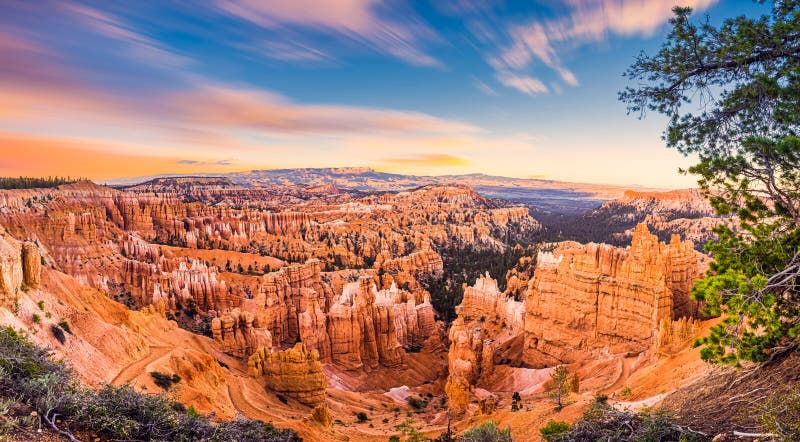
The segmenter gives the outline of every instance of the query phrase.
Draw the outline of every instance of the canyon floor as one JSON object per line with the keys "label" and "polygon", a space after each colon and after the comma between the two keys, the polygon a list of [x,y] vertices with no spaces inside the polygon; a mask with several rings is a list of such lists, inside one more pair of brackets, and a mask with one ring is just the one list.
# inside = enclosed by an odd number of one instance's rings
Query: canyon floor
{"label": "canyon floor", "polygon": [[[693,193],[627,193],[597,209],[662,213],[635,228],[619,225],[619,238],[630,237],[630,246],[540,241],[545,228],[524,205],[485,197],[465,186],[438,183],[401,191],[348,190],[329,184],[242,187],[223,178],[167,178],[119,190],[84,182],[52,188],[0,191],[0,323],[27,331],[31,339],[66,360],[83,382],[92,386],[129,384],[143,392],[164,394],[218,420],[244,416],[295,430],[306,440],[386,441],[405,422],[432,439],[450,428],[457,433],[488,420],[510,427],[514,440],[539,440],[539,429],[550,420],[575,421],[600,393],[616,407],[636,410],[668,403],[682,410],[692,387],[718,374],[690,344],[716,320],[702,317],[688,290],[705,270],[709,259],[681,235],[702,241],[711,217]],[[580,383],[558,412],[548,394],[552,370],[562,364]],[[179,376],[167,391],[155,384],[153,372]],[[485,256],[487,269],[473,272],[466,262]],[[663,213],[701,213],[678,222]],[[669,225],[677,230],[666,243],[658,240]],[[63,343],[52,331],[55,326],[69,331]],[[460,298],[455,306],[444,301],[456,292]],[[453,309],[454,321],[448,321],[445,309]]]}

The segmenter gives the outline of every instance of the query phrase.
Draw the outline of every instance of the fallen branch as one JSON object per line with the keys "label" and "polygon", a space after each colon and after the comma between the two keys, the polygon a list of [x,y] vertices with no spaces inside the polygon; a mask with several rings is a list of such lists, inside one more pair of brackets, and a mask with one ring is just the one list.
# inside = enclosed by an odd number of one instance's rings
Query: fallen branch
{"label": "fallen branch", "polygon": [[[703,436],[708,436],[708,434],[707,433],[696,430],[694,430],[689,426],[687,426],[688,432],[702,435]],[[682,432],[686,432],[685,430]],[[682,427],[681,430],[683,430]]]}
{"label": "fallen branch", "polygon": [[43,416],[44,421],[55,431],[59,434],[67,438],[71,442],[82,442],[76,438],[68,431],[60,429],[56,424],[56,420],[59,415],[57,413],[53,413],[52,417],[49,417],[50,413],[53,410],[48,410]]}
{"label": "fallen branch", "polygon": [[778,435],[773,433],[748,433],[736,431],[734,429],[733,434],[734,436],[741,437],[759,438],[766,437],[778,437]]}

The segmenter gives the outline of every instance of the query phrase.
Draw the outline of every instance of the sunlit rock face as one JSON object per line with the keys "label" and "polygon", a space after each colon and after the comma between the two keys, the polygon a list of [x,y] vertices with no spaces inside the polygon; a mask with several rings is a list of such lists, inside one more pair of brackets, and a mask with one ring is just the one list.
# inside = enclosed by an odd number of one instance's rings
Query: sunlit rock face
{"label": "sunlit rock face", "polygon": [[0,230],[0,262],[0,306],[9,307],[13,307],[18,298],[24,278],[21,250],[19,242],[7,235],[4,231]]}
{"label": "sunlit rock face", "polygon": [[[460,414],[479,397],[481,382],[493,373],[497,364],[508,364],[506,358],[514,356],[508,350],[519,343],[516,363],[535,369],[615,355],[655,354],[668,353],[684,347],[697,330],[698,305],[688,297],[694,279],[701,277],[706,267],[707,257],[697,252],[690,241],[682,242],[675,234],[669,244],[662,243],[642,225],[637,226],[630,249],[600,244],[558,243],[552,252],[540,252],[536,258],[535,274],[521,294],[520,281],[528,280],[528,275],[513,269],[506,274],[507,288],[501,292],[496,281],[487,275],[477,279],[474,285],[464,287],[464,299],[456,309],[457,317],[450,327],[449,372],[446,388],[450,410]],[[524,267],[532,263],[527,260],[519,262]]]}
{"label": "sunlit rock face", "polygon": [[37,245],[29,241],[23,243],[21,253],[23,277],[23,283],[29,288],[35,288],[39,287],[41,280],[41,257]]}
{"label": "sunlit rock face", "polygon": [[0,306],[11,308],[16,304],[21,292],[37,288],[41,282],[41,257],[37,245],[29,241],[19,241],[13,237],[0,226]]}
{"label": "sunlit rock face", "polygon": [[259,348],[263,347],[268,349],[272,349],[272,337],[270,331],[254,325],[255,318],[252,313],[236,309],[212,320],[211,325],[213,338],[225,353],[242,358],[247,358]]}
{"label": "sunlit rock face", "polygon": [[317,350],[308,350],[301,342],[289,349],[275,352],[263,347],[257,350],[248,360],[248,372],[250,376],[263,378],[269,390],[291,397],[306,405],[315,406],[324,402],[327,385],[327,379],[323,373]]}
{"label": "sunlit rock face", "polygon": [[462,303],[456,308],[457,318],[451,325],[449,334],[450,346],[448,356],[449,373],[445,389],[448,396],[448,407],[457,414],[463,412],[469,403],[473,388],[481,378],[491,374],[494,367],[495,354],[498,344],[519,335],[523,332],[525,316],[525,302],[515,300],[511,293],[512,288],[503,293],[499,290],[497,282],[487,274],[478,278],[473,286],[465,286]]}
{"label": "sunlit rock face", "polygon": [[451,344],[448,354],[448,363],[449,373],[445,389],[448,399],[449,408],[457,412],[463,412],[469,402],[470,396],[470,388],[476,383],[481,367],[481,360],[483,353],[483,342],[480,328],[474,328],[464,322],[462,318],[457,318],[451,325],[449,336]]}
{"label": "sunlit rock face", "polygon": [[651,348],[661,319],[695,315],[698,307],[689,297],[690,288],[694,280],[702,275],[705,268],[705,256],[695,251],[691,242],[683,242],[675,235],[669,244],[660,243],[655,235],[651,235],[644,224],[640,224],[635,231],[630,248],[626,249],[599,244],[560,243],[552,253],[539,254],[534,280],[530,283],[526,301],[524,362],[534,368],[583,359],[596,352],[619,353],[627,352],[640,353]]}

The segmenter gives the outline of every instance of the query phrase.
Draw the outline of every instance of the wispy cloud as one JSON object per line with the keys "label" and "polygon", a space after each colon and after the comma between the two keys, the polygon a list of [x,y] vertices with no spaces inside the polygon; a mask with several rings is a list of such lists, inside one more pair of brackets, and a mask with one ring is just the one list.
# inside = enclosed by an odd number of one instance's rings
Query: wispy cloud
{"label": "wispy cloud", "polygon": [[457,156],[445,154],[420,154],[412,156],[397,158],[390,158],[380,161],[386,165],[399,166],[430,167],[450,167],[467,166],[471,164],[471,162],[463,158]]}
{"label": "wispy cloud", "polygon": [[176,67],[181,67],[191,62],[189,58],[178,54],[156,41],[139,32],[119,18],[112,15],[84,5],[66,2],[60,5],[84,23],[89,28],[102,35],[125,43],[129,45],[131,55],[142,61],[152,64],[168,65]]}
{"label": "wispy cloud", "polygon": [[180,165],[205,166],[210,166],[208,165],[217,166],[227,166],[235,164],[232,160],[222,160],[208,161],[204,161],[189,159],[180,159],[174,162]]}
{"label": "wispy cloud", "polygon": [[275,40],[271,41],[267,40],[246,49],[257,52],[269,58],[291,62],[321,62],[330,63],[336,60],[334,56],[322,50],[305,43],[294,41],[283,41]]}
{"label": "wispy cloud", "polygon": [[502,84],[507,87],[515,89],[530,96],[534,96],[539,94],[548,93],[548,88],[541,80],[529,76],[516,74],[508,71],[502,71],[497,73],[496,78]]}
{"label": "wispy cloud", "polygon": [[176,94],[168,100],[171,113],[176,117],[196,125],[206,125],[231,129],[246,129],[267,132],[309,134],[390,132],[399,133],[462,133],[477,132],[479,128],[466,123],[438,118],[424,113],[339,105],[297,104],[278,94],[262,90],[209,85],[204,85],[190,92]]}
{"label": "wispy cloud", "polygon": [[[580,82],[576,75],[562,63],[560,53],[572,51],[575,47],[605,40],[609,34],[646,36],[652,34],[672,16],[671,8],[676,4],[676,0],[562,0],[566,9],[564,14],[545,20],[536,19],[523,25],[512,25],[506,30],[510,41],[500,49],[499,54],[493,54],[487,57],[487,62],[509,80],[501,83],[529,94],[529,87],[520,88],[520,82],[512,80],[520,74],[508,76],[501,71],[524,72],[537,62],[549,68],[568,86],[578,86]],[[680,4],[703,10],[718,0],[683,0]]]}
{"label": "wispy cloud", "polygon": [[422,49],[422,42],[437,39],[435,32],[413,13],[406,11],[391,11],[393,18],[388,20],[387,6],[375,0],[219,0],[217,4],[221,10],[245,20],[266,28],[295,27],[311,29],[360,43],[379,52],[393,56],[413,65],[441,67],[442,63]]}
{"label": "wispy cloud", "polygon": [[493,88],[484,82],[477,78],[473,77],[473,85],[480,91],[487,95],[492,96],[497,96],[498,92]]}
{"label": "wispy cloud", "polygon": [[443,134],[479,132],[479,128],[473,125],[420,112],[345,105],[298,103],[278,93],[263,89],[215,83],[200,77],[193,77],[181,86],[182,90],[166,94],[160,92],[158,97],[149,94],[123,95],[106,90],[62,64],[43,47],[0,31],[0,58],[16,61],[0,67],[0,114],[20,120],[44,121],[54,117],[63,119],[66,114],[94,122],[115,120],[125,124],[141,124],[183,137],[198,132],[203,136],[210,131],[254,131],[263,135],[293,134],[392,133]]}
{"label": "wispy cloud", "polygon": [[714,4],[719,0],[571,0],[565,0],[571,9],[569,16],[551,23],[549,27],[550,31],[561,32],[559,39],[577,38],[588,41],[603,39],[610,32],[621,35],[649,35],[654,32],[672,16],[672,8],[677,5],[690,7],[702,10]]}

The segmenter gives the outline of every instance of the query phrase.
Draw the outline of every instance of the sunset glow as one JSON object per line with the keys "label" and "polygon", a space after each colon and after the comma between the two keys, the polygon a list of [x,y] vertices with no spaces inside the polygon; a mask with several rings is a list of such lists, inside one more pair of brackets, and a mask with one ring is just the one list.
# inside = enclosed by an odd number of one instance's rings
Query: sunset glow
{"label": "sunset glow", "polygon": [[[414,174],[484,173],[516,177],[537,176],[563,180],[672,187],[692,185],[692,180],[675,172],[689,161],[664,148],[659,136],[663,121],[654,115],[641,121],[625,114],[624,106],[616,102],[616,92],[623,83],[620,74],[641,47],[652,47],[665,28],[674,0],[537,1],[527,5],[441,0],[427,6],[369,0],[281,1],[221,0],[187,10],[178,2],[103,4],[73,1],[31,2],[12,0],[0,5],[0,175],[60,174],[106,179],[161,174],[211,173],[281,167],[364,166],[386,171]],[[713,0],[680,1],[701,11],[734,8]]]}

